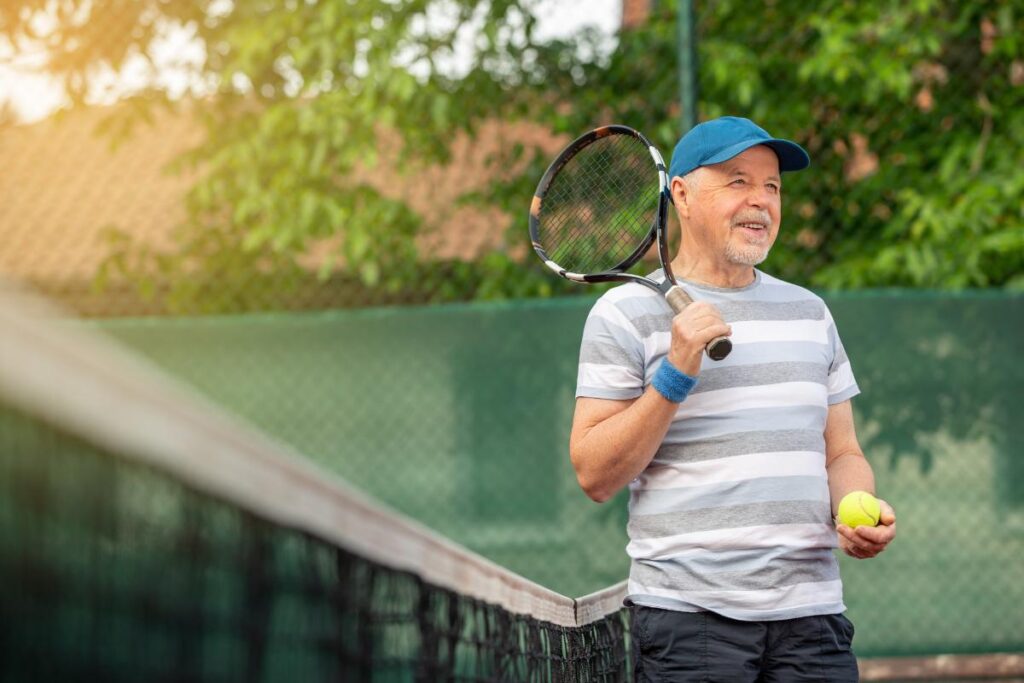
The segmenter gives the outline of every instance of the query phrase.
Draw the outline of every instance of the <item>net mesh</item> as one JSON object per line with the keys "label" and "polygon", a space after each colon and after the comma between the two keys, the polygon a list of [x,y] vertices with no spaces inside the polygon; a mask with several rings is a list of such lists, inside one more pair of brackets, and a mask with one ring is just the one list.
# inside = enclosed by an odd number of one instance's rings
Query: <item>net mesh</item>
{"label": "net mesh", "polygon": [[659,185],[657,171],[647,145],[632,135],[615,133],[596,139],[578,151],[552,179],[542,199],[536,229],[536,238],[550,259],[569,272],[587,274],[605,272],[618,266],[636,250],[650,233],[658,210]]}
{"label": "net mesh", "polygon": [[[307,482],[300,467],[280,456],[276,469],[246,443],[260,443],[258,435],[172,418],[192,410],[167,398],[147,398],[121,386],[127,374],[98,391],[91,376],[82,381],[68,375],[66,361],[49,359],[68,384],[53,415],[37,410],[46,387],[20,387],[5,364],[0,381],[0,583],[0,680],[209,681],[628,681],[628,616],[616,607],[601,613],[584,600],[537,599],[538,587],[497,568],[486,576],[499,590],[490,598],[474,587],[482,560],[458,549],[432,553],[409,551],[427,566],[409,569],[410,557],[392,557],[397,568],[324,536],[286,501],[306,503],[314,516],[359,547],[359,519],[376,525],[366,535],[384,549],[444,546],[435,539],[392,541],[381,530],[392,524],[398,537],[410,533],[397,516],[381,508],[346,513],[345,491],[326,480]],[[119,422],[145,425],[154,435],[176,434],[177,444],[128,447],[138,436],[117,436]],[[0,338],[6,363],[33,366],[47,354],[22,354],[7,328]],[[99,426],[73,395],[103,404],[113,419]],[[170,458],[178,448],[209,465],[203,473]],[[134,414],[126,415],[108,393],[121,393]],[[308,490],[280,488],[285,480],[299,481]],[[147,417],[163,400],[176,406]],[[444,569],[459,579],[433,580]],[[25,375],[47,384],[46,372]],[[470,587],[465,594],[450,588],[460,582]],[[260,499],[273,505],[261,510]]]}

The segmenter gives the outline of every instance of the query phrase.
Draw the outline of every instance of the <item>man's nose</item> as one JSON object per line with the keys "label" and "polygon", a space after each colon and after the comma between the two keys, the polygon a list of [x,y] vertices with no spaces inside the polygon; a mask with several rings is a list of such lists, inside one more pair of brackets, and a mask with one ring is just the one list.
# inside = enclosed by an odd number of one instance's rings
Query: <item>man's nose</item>
{"label": "man's nose", "polygon": [[747,197],[747,201],[748,205],[758,208],[764,208],[771,202],[771,194],[769,189],[765,186],[752,185]]}

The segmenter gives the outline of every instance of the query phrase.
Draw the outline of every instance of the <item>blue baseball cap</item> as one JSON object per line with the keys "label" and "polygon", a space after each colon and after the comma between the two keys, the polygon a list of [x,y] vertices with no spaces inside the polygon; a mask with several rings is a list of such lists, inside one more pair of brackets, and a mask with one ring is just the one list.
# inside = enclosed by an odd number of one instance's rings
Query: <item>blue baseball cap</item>
{"label": "blue baseball cap", "polygon": [[698,124],[681,138],[674,149],[669,170],[669,178],[685,175],[699,167],[723,162],[734,157],[751,147],[763,144],[771,148],[778,155],[780,171],[797,171],[808,167],[810,163],[809,155],[800,145],[788,140],[774,138],[747,118],[725,116]]}

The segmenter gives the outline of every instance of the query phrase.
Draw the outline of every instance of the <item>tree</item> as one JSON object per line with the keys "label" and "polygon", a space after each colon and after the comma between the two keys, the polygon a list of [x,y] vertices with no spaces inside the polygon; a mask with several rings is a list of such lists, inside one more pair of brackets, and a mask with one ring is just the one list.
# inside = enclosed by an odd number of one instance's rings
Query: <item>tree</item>
{"label": "tree", "polygon": [[[783,229],[766,267],[785,278],[811,286],[845,288],[900,286],[958,289],[968,287],[1024,287],[1024,168],[1020,163],[1024,127],[1024,1],[946,3],[930,0],[906,3],[772,2],[753,10],[748,3],[728,1],[698,4],[701,119],[726,114],[749,116],[777,135],[794,138],[810,150],[812,169],[785,178]],[[663,11],[637,30],[624,34],[607,67],[588,72],[589,84],[573,96],[574,129],[582,129],[595,111],[649,132],[666,153],[677,139],[678,97],[675,91],[674,3],[658,3]]]}
{"label": "tree", "polygon": [[[227,0],[35,0],[0,10],[0,34],[15,45],[43,44],[74,102],[79,103],[102,76],[140,58],[152,64],[168,32],[185,29],[202,45],[202,57],[185,67],[190,82],[206,89],[186,102],[207,126],[207,141],[181,161],[205,171],[188,197],[189,215],[173,252],[156,253],[116,232],[104,277],[125,273],[151,288],[168,281],[178,308],[252,309],[252,281],[273,273],[304,277],[298,258],[317,239],[342,238],[318,275],[326,279],[338,263],[353,287],[394,292],[416,290],[428,276],[444,280],[429,296],[456,298],[546,295],[567,290],[534,265],[518,220],[505,244],[476,263],[438,262],[416,251],[413,238],[423,223],[403,202],[385,197],[358,178],[357,167],[375,162],[385,135],[394,135],[400,150],[399,172],[411,159],[444,163],[455,132],[474,134],[487,118],[527,119],[569,136],[612,120],[640,128],[668,155],[678,135],[673,3],[666,3],[646,24],[622,33],[612,51],[592,29],[562,40],[540,40],[534,15],[538,0],[410,0],[234,2]],[[812,152],[813,169],[786,179],[783,232],[766,267],[784,278],[815,286],[1024,287],[1024,176],[1018,157],[1024,142],[1024,1],[985,2],[772,2],[753,12],[748,4],[724,0],[698,6],[702,118],[728,113],[749,116],[777,134],[797,139]],[[493,163],[517,172],[498,174],[490,190],[465,199],[494,205],[520,217],[548,159],[539,147],[516,145]],[[182,106],[165,87],[154,85],[136,92],[108,128],[113,136],[125,135],[156,106]]]}

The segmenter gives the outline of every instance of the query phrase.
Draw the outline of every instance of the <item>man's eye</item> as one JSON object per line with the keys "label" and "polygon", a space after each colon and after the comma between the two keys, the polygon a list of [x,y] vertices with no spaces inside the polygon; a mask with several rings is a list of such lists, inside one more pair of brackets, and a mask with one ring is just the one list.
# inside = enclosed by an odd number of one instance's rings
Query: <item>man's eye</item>
{"label": "man's eye", "polygon": [[733,186],[734,185],[742,185],[746,182],[742,179],[736,179],[732,181]]}
{"label": "man's eye", "polygon": [[768,187],[771,192],[776,194],[778,193],[780,189],[778,185],[772,184],[768,184]]}

